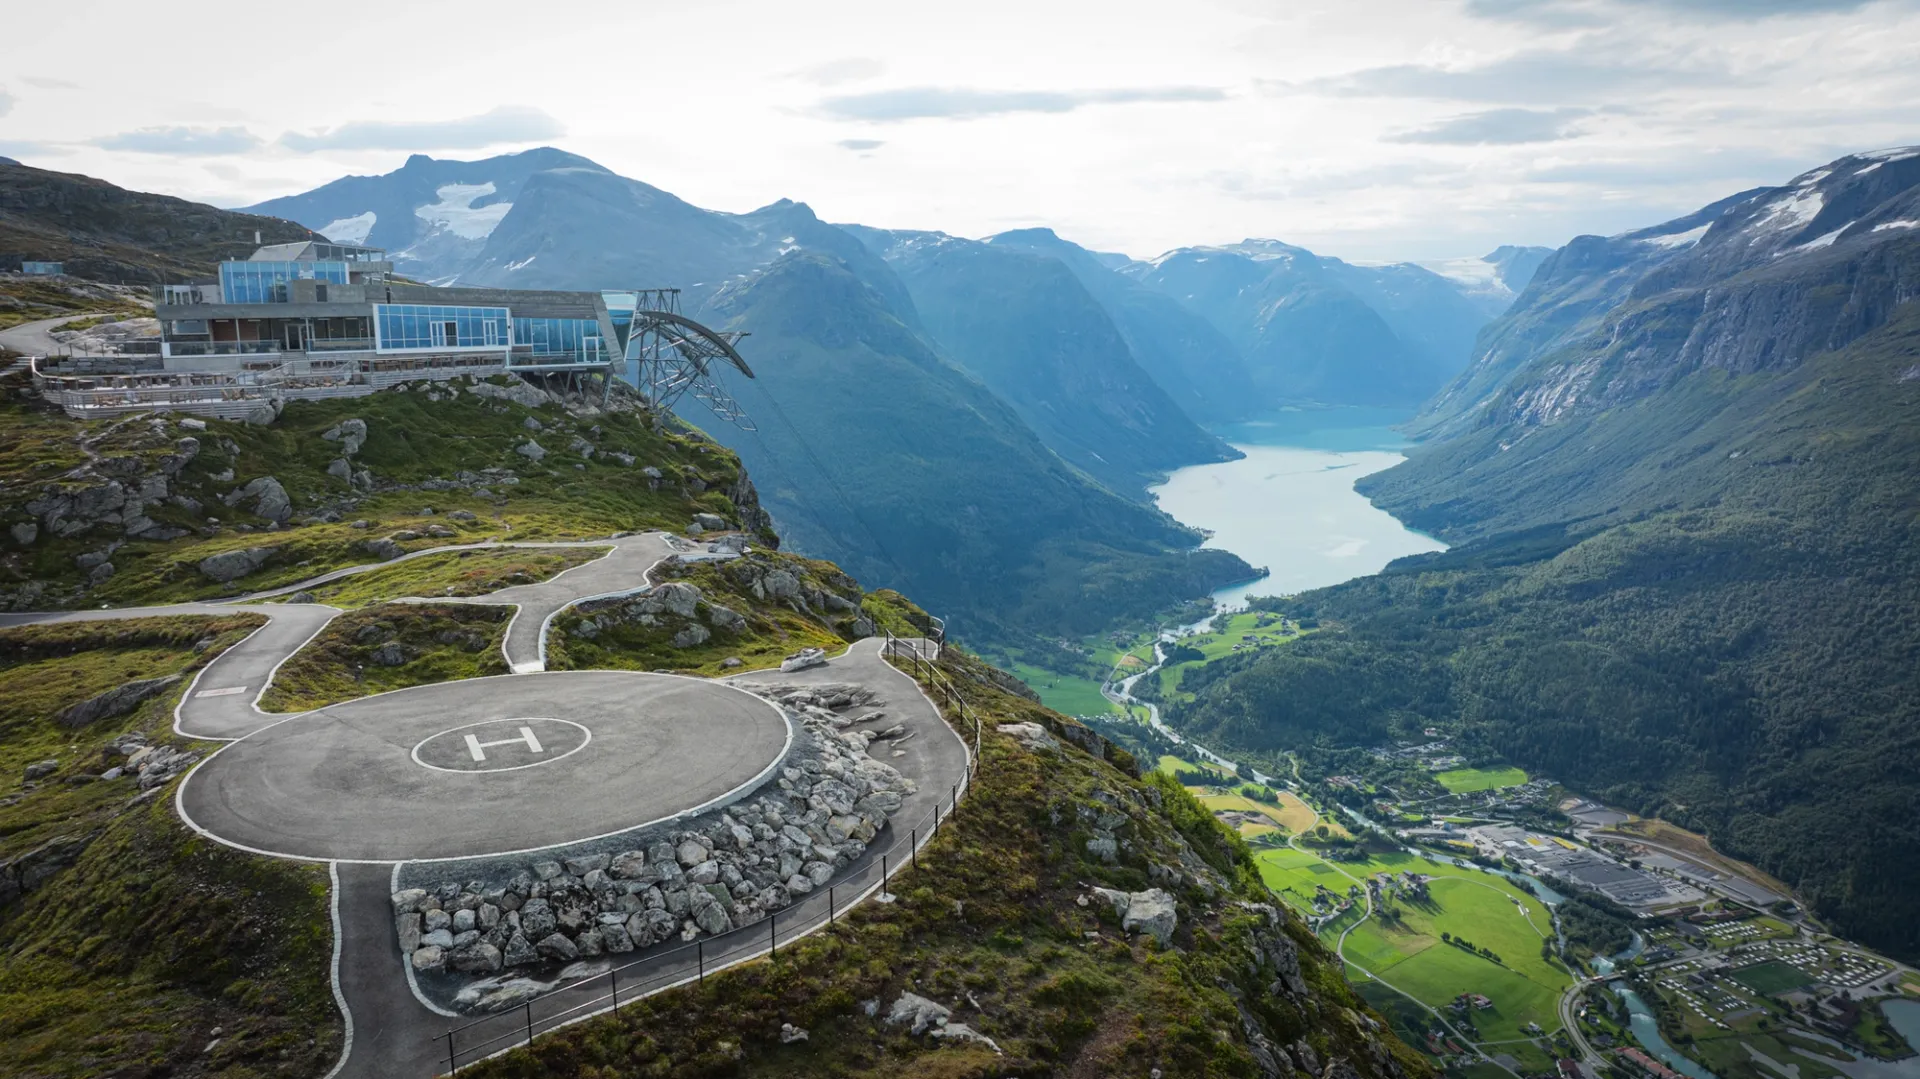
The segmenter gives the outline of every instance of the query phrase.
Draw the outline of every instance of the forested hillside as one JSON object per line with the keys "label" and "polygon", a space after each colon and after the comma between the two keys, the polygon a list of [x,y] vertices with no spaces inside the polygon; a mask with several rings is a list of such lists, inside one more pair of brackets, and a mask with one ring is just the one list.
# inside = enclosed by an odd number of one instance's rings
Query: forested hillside
{"label": "forested hillside", "polygon": [[[1689,232],[1704,251],[1646,260],[1637,278],[1617,259],[1596,259],[1582,278],[1569,265],[1612,241],[1578,240],[1552,259],[1513,313],[1482,341],[1514,340],[1566,316],[1504,373],[1484,371],[1486,403],[1457,436],[1418,449],[1409,463],[1362,483],[1379,504],[1461,546],[1282,604],[1327,629],[1283,650],[1216,664],[1182,682],[1199,699],[1177,715],[1204,739],[1271,751],[1292,744],[1365,744],[1437,723],[1462,722],[1467,742],[1567,782],[1574,789],[1707,832],[1718,846],[1793,884],[1840,931],[1909,958],[1920,953],[1916,751],[1920,742],[1920,304],[1913,302],[1920,244],[1912,227],[1879,227],[1910,216],[1920,156],[1898,160],[1844,159],[1795,183],[1718,204],[1688,230],[1645,230],[1661,238]],[[1820,211],[1786,221],[1777,207],[1797,202]],[[1614,294],[1596,309],[1568,297]]]}
{"label": "forested hillside", "polygon": [[941,358],[844,264],[824,255],[795,254],[717,295],[710,309],[716,325],[752,329],[751,348],[759,378],[734,385],[760,429],[753,433],[717,426],[716,435],[743,456],[782,529],[800,550],[837,552],[835,560],[863,580],[907,591],[969,638],[1009,641],[1034,635],[1083,635],[1125,618],[1143,618],[1253,571],[1229,552],[1190,550],[1200,537],[1161,512],[1120,496],[1087,478],[1049,450],[1002,400]]}

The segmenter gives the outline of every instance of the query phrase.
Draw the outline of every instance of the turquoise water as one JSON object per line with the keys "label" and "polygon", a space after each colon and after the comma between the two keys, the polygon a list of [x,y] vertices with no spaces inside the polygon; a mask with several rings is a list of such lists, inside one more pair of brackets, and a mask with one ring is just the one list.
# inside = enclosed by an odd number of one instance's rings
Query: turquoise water
{"label": "turquoise water", "polygon": [[1672,1048],[1659,1033],[1657,1024],[1649,1008],[1636,992],[1622,985],[1615,985],[1615,991],[1627,1004],[1630,1015],[1630,1026],[1635,1037],[1648,1053],[1675,1070],[1694,1079],[1718,1079],[1714,1074]]}
{"label": "turquoise water", "polygon": [[1265,578],[1216,591],[1215,600],[1223,608],[1241,607],[1249,597],[1289,594],[1373,574],[1398,557],[1446,549],[1443,543],[1408,529],[1353,490],[1355,480],[1401,462],[1406,441],[1390,428],[1407,415],[1372,408],[1283,413],[1212,429],[1247,455],[1243,460],[1181,468],[1151,491],[1160,507],[1184,523],[1212,532],[1205,546],[1228,550],[1271,573]]}

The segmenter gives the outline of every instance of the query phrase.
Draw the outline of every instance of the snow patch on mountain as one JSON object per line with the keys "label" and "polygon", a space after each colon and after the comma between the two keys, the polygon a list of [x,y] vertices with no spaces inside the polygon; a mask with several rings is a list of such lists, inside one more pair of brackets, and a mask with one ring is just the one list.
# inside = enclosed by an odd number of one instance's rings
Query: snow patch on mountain
{"label": "snow patch on mountain", "polygon": [[1692,246],[1702,238],[1711,226],[1710,222],[1682,232],[1642,238],[1642,242],[1670,249]]}
{"label": "snow patch on mountain", "polygon": [[1871,231],[1876,232],[1895,229],[1908,228],[1920,228],[1920,220],[1910,219],[1888,221],[1875,225]]}
{"label": "snow patch on mountain", "polygon": [[514,205],[507,201],[476,207],[472,205],[476,200],[495,193],[496,189],[492,181],[480,184],[448,184],[436,189],[437,203],[416,208],[415,215],[430,224],[465,239],[480,240],[486,239]]}
{"label": "snow patch on mountain", "polygon": [[371,210],[357,215],[335,220],[316,230],[334,242],[340,244],[358,245],[364,244],[377,221],[377,214]]}
{"label": "snow patch on mountain", "polygon": [[1788,229],[1805,225],[1817,216],[1824,205],[1824,194],[1817,190],[1796,188],[1792,193],[1770,204],[1768,214],[1757,223],[1759,227],[1767,229]]}

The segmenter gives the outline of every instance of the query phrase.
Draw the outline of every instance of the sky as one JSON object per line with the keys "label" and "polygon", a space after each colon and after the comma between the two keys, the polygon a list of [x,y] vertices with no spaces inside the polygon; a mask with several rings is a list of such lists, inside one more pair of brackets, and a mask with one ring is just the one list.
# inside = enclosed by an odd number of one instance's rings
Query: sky
{"label": "sky", "polygon": [[875,2],[728,0],[627,5],[417,0],[366,6],[75,1],[10,9],[0,51],[0,156],[232,208],[306,190],[343,175],[389,172],[414,152],[465,159],[553,144],[709,208],[740,212],[786,197],[807,203],[825,220],[976,236],[1042,224],[1085,246],[1146,257],[1180,246],[1272,237],[1352,260],[1442,259],[1651,225],[1752,185],[1775,184],[1847,152],[1920,142],[1920,0],[1155,0],[928,0]]}

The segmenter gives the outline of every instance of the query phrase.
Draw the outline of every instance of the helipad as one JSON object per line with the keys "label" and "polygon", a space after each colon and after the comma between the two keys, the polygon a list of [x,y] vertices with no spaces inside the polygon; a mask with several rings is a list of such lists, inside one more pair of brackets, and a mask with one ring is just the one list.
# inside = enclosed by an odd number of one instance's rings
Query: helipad
{"label": "helipad", "polygon": [[263,853],[322,860],[377,861],[452,859],[529,850],[607,835],[723,803],[764,783],[791,745],[790,725],[776,706],[722,682],[641,673],[593,671],[511,675],[416,687],[336,705],[271,725],[218,751],[182,784],[178,796],[180,812],[193,826],[226,843]]}

